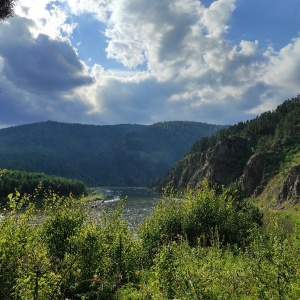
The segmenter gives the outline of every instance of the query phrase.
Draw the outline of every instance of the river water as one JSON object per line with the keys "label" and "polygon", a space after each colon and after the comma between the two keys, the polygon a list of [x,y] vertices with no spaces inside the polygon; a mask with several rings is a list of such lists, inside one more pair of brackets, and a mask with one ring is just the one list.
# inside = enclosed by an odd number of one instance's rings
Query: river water
{"label": "river water", "polygon": [[110,210],[115,209],[119,203],[121,199],[125,199],[124,208],[124,217],[128,222],[130,227],[134,228],[140,224],[154,209],[157,204],[160,200],[160,196],[142,187],[98,187],[96,188],[92,188],[102,192],[106,195],[106,199],[103,201],[99,200],[89,203],[90,207],[90,213],[96,216],[103,208],[104,205]]}
{"label": "river water", "polygon": [[[160,195],[154,193],[142,187],[97,187],[92,190],[98,190],[102,192],[106,195],[106,199],[103,201],[99,200],[95,201],[89,203],[90,208],[89,210],[91,215],[97,216],[103,209],[104,206],[108,208],[109,211],[116,209],[121,200],[126,198],[124,206],[124,217],[128,222],[130,227],[135,228],[152,212],[159,201],[161,200]],[[291,232],[294,230],[295,224],[291,221],[283,217],[279,217],[285,230]],[[271,213],[267,211],[263,211],[264,215],[264,223],[266,224],[270,222]]]}

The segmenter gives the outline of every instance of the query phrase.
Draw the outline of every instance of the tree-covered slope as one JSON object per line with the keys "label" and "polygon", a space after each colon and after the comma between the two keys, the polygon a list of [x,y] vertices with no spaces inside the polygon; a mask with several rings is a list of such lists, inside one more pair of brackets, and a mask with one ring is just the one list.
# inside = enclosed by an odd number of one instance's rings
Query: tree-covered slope
{"label": "tree-covered slope", "polygon": [[2,199],[6,199],[9,194],[17,193],[22,196],[26,194],[30,197],[37,197],[43,198],[44,194],[49,192],[54,193],[60,196],[68,196],[71,194],[76,197],[82,196],[88,192],[83,182],[76,180],[38,173],[27,172],[15,170],[0,170],[0,203]]}
{"label": "tree-covered slope", "polygon": [[190,147],[193,143],[201,137],[215,133],[223,127],[196,122],[164,122],[147,126],[143,125],[129,124],[100,126],[92,125],[70,124],[49,121],[45,122],[0,129],[0,168],[13,169],[35,172],[40,172],[82,180],[89,185],[101,185],[140,186],[145,185],[150,181],[156,180],[164,175],[170,168]]}
{"label": "tree-covered slope", "polygon": [[227,185],[237,180],[241,183],[245,196],[258,196],[269,190],[268,196],[273,204],[278,207],[287,200],[294,204],[300,202],[300,95],[290,100],[286,100],[273,111],[266,112],[252,120],[241,122],[222,130],[210,137],[204,137],[197,141],[186,155],[175,165],[164,179],[159,184],[160,188],[169,185],[181,190],[187,187],[196,188],[200,185],[203,179],[208,179],[212,185]]}

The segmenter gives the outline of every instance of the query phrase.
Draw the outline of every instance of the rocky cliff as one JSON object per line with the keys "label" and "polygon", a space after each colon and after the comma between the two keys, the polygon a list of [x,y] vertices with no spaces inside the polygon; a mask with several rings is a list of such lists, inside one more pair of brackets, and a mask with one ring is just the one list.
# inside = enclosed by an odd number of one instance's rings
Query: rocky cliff
{"label": "rocky cliff", "polygon": [[[268,168],[269,161],[266,153],[252,154],[248,139],[235,136],[236,137],[225,137],[215,145],[213,149],[197,153],[193,153],[184,157],[169,173],[160,184],[160,188],[168,185],[173,187],[177,190],[180,191],[187,187],[195,189],[199,188],[205,178],[211,186],[218,187],[229,184],[235,181],[239,181],[245,197],[259,196],[263,191],[268,182]],[[273,196],[275,197],[275,206],[279,207],[283,202],[288,201],[293,204],[300,203],[300,164],[289,169],[284,179],[276,188]]]}
{"label": "rocky cliff", "polygon": [[286,177],[282,185],[281,186],[279,194],[278,193],[276,204],[279,205],[283,203],[281,202],[288,201],[292,203],[292,204],[296,204],[300,203],[300,163],[299,165],[292,167]]}
{"label": "rocky cliff", "polygon": [[243,171],[243,173],[239,180],[240,180],[241,185],[243,192],[246,197],[253,195],[257,196],[260,195],[263,189],[265,180],[266,170],[266,158],[264,154],[255,154],[250,157]]}
{"label": "rocky cliff", "polygon": [[211,185],[215,186],[226,185],[234,181],[242,175],[246,164],[251,155],[251,149],[247,139],[235,136],[233,137],[225,137],[216,144],[214,148],[200,153],[194,153],[183,158],[171,171],[163,181],[162,186],[170,184],[180,190],[184,189],[185,187],[196,188],[200,185],[203,180],[207,179]]}
{"label": "rocky cliff", "polygon": [[208,138],[203,138],[194,144],[188,153],[171,169],[169,173],[159,184],[160,188],[168,185],[179,191],[188,188],[198,188],[204,179],[208,180],[211,186],[217,187],[239,181],[245,197],[265,197],[266,203],[272,198],[272,207],[283,208],[286,201],[293,204],[300,203],[300,94],[291,100],[286,100],[273,111],[264,113],[252,120],[236,124],[227,128]]}

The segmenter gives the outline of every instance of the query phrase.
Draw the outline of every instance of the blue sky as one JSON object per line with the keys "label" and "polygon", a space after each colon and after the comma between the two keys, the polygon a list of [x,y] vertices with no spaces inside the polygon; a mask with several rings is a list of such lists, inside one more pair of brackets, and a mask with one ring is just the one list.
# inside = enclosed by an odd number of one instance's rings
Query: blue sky
{"label": "blue sky", "polygon": [[15,17],[0,22],[0,127],[51,120],[73,123],[94,124],[112,124],[129,123],[150,124],[161,121],[186,120],[220,124],[232,124],[252,118],[267,110],[271,110],[285,100],[296,96],[300,91],[300,23],[299,18],[300,4],[299,0],[280,1],[276,0],[202,0],[63,0],[59,1],[43,0],[19,0],[15,9]]}

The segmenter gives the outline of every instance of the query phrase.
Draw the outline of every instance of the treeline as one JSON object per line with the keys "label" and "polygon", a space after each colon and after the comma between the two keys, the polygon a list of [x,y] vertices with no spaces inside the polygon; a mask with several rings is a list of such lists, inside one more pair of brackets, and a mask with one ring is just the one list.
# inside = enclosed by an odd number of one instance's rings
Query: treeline
{"label": "treeline", "polygon": [[34,196],[43,197],[44,191],[50,191],[55,193],[61,196],[68,196],[70,193],[77,197],[81,196],[86,193],[86,188],[83,182],[66,178],[59,177],[47,175],[42,173],[33,173],[14,170],[0,170],[0,198],[5,198],[12,192],[16,191],[22,195],[26,194]]}
{"label": "treeline", "polygon": [[[257,154],[263,154],[266,160],[266,166],[265,183],[277,173],[278,173],[281,165],[292,158],[294,154],[300,152],[300,94],[296,97],[285,101],[274,110],[263,113],[254,119],[244,122],[240,122],[235,125],[230,126],[209,137],[204,137],[197,141],[190,149],[183,158],[212,149],[225,137],[241,137],[247,139],[249,146],[250,155]],[[232,169],[232,175],[237,170]],[[181,165],[179,161],[178,167]]]}
{"label": "treeline", "polygon": [[216,134],[209,137],[202,138],[192,146],[189,153],[205,151],[212,147],[225,136],[229,137],[234,135],[247,138],[250,142],[254,152],[268,151],[272,149],[276,150],[281,146],[292,146],[300,143],[300,95],[296,97],[285,101],[273,111],[265,112],[253,119],[245,122],[240,122],[235,125],[229,126],[228,128],[222,129]]}
{"label": "treeline", "polygon": [[199,191],[187,191],[179,196],[168,191],[151,216],[142,223],[138,229],[131,231],[122,217],[122,204],[111,214],[104,210],[96,220],[91,218],[82,206],[78,206],[72,197],[61,199],[53,195],[46,199],[43,218],[38,221],[34,206],[30,206],[25,210],[15,205],[23,199],[12,199],[11,208],[0,221],[0,294],[2,299],[114,299],[125,300],[156,299],[160,300],[179,299],[298,299],[300,295],[300,237],[298,229],[291,233],[285,232],[279,222],[274,219],[262,229],[262,214],[254,207],[244,201],[237,186],[232,186],[217,194],[205,182]]}
{"label": "treeline", "polygon": [[197,122],[162,122],[147,126],[126,124],[101,126],[92,125],[68,124],[48,121],[46,122],[13,127],[0,130],[0,168],[15,169],[24,171],[37,172],[78,179],[91,186],[144,186],[150,181],[154,181],[163,176],[199,138],[213,134],[224,127]]}

